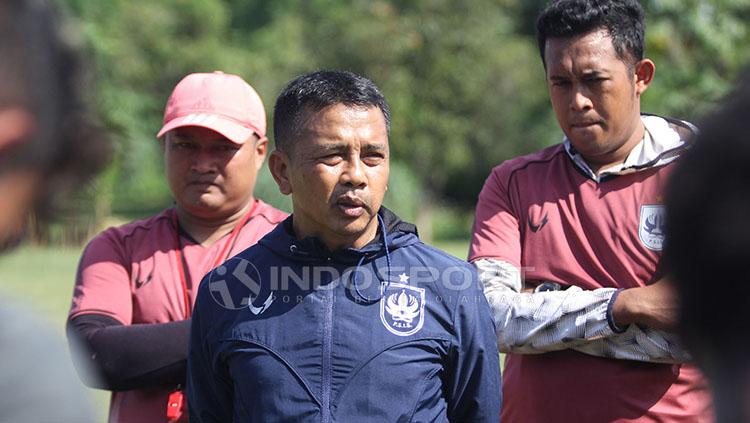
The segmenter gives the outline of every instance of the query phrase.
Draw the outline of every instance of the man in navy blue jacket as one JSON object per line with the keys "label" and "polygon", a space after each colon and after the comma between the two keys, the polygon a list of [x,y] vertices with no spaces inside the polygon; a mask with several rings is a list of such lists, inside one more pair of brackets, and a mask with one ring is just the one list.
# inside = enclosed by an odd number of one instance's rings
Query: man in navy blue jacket
{"label": "man in navy blue jacket", "polygon": [[493,322],[474,269],[466,263],[420,242],[414,226],[404,222],[382,205],[389,177],[389,110],[384,98],[373,82],[348,72],[322,71],[300,76],[289,84],[276,101],[274,123],[276,147],[268,163],[281,192],[292,197],[294,214],[256,244],[207,274],[200,286],[193,316],[188,366],[188,390],[191,421],[200,422],[335,422],[498,422],[501,402],[500,373]]}

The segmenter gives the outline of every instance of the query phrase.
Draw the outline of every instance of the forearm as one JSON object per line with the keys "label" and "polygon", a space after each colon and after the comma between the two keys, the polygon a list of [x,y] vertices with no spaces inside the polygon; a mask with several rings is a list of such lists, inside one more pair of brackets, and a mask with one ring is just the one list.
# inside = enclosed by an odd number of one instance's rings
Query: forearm
{"label": "forearm", "polygon": [[89,386],[118,391],[157,386],[184,384],[185,378],[190,320],[160,324],[123,325],[116,320],[104,315],[88,314],[76,317],[68,322],[68,335],[79,339],[88,350],[84,358],[89,366],[98,371],[99,381],[84,380]]}
{"label": "forearm", "polygon": [[629,325],[623,333],[618,333],[611,314],[610,302],[616,291],[613,287],[594,290],[582,290],[577,287],[571,287],[566,290],[536,293],[520,293],[522,285],[519,271],[513,266],[500,260],[479,260],[474,263],[477,267],[495,320],[499,348],[502,352],[525,353],[541,353],[568,348],[596,356],[649,362],[676,363],[685,361],[690,357],[674,334],[637,325]]}
{"label": "forearm", "polygon": [[621,290],[610,299],[610,320],[612,328],[618,333],[612,337],[603,339],[575,348],[576,350],[593,355],[632,360],[673,364],[687,362],[692,358],[679,338],[672,329],[676,320],[676,310],[673,289],[667,280],[661,280],[643,287]]}
{"label": "forearm", "polygon": [[574,350],[595,356],[646,362],[676,364],[682,363],[692,360],[690,355],[676,334],[631,324],[624,333],[619,334],[593,341],[573,347]]}
{"label": "forearm", "polygon": [[495,322],[499,348],[501,352],[526,353],[539,353],[570,348],[615,334],[607,320],[607,307],[609,300],[616,290],[611,288],[606,288],[590,291],[584,291],[577,287],[571,287],[565,290],[534,293],[521,293],[521,281],[520,274],[514,266],[499,260],[479,260],[474,263],[478,270]]}

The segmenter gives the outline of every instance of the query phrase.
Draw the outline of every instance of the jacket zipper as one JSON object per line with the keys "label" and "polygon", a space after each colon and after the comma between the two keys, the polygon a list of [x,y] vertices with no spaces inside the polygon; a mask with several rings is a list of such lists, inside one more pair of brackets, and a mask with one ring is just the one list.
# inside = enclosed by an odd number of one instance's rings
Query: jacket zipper
{"label": "jacket zipper", "polygon": [[324,327],[322,351],[322,393],[321,397],[322,407],[322,415],[321,422],[328,423],[331,421],[331,412],[330,408],[331,396],[332,366],[332,338],[334,292],[330,287],[325,291],[327,297],[326,302],[326,306],[324,310]]}

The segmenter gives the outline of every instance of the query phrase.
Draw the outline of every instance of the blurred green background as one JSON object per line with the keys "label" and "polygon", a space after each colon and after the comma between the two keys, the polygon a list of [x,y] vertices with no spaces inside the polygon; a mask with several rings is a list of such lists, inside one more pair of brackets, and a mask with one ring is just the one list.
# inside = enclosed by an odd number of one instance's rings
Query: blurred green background
{"label": "blurred green background", "polygon": [[[154,137],[161,124],[163,107],[173,86],[187,73],[218,70],[239,74],[255,87],[265,102],[270,123],[275,96],[296,74],[323,68],[351,69],[376,81],[392,107],[392,175],[386,204],[406,219],[416,222],[424,239],[465,258],[475,199],[491,168],[506,159],[559,142],[562,136],[550,107],[534,32],[534,21],[545,0],[297,0],[59,0],[69,20],[70,34],[88,54],[93,85],[88,91],[93,110],[116,142],[114,160],[98,178],[80,191],[52,221],[32,222],[30,244],[0,259],[0,289],[39,310],[62,331],[81,247],[93,234],[107,226],[150,215],[172,204],[164,177],[160,145]],[[643,98],[643,111],[695,120],[715,106],[750,58],[750,0],[643,0],[647,16],[647,55],[657,63],[656,79]],[[289,211],[289,200],[280,194],[265,168],[256,187],[256,196]],[[105,394],[98,394],[97,403],[106,405]]]}
{"label": "blurred green background", "polygon": [[[391,105],[393,118],[391,140],[394,171],[386,204],[417,225],[427,240],[467,238],[476,197],[491,168],[506,159],[559,142],[562,136],[551,109],[534,33],[534,21],[544,0],[474,0],[463,2],[444,0],[159,0],[61,0],[82,45],[90,57],[95,88],[90,90],[91,104],[116,142],[116,155],[106,171],[72,203],[68,212],[35,228],[35,239],[45,243],[81,243],[114,218],[114,223],[146,216],[168,206],[172,200],[163,176],[162,154],[155,135],[160,127],[164,105],[172,88],[188,72],[220,70],[241,75],[255,87],[265,102],[270,123],[275,98],[280,89],[296,75],[321,68],[347,69],[371,77],[380,87]],[[694,119],[713,107],[731,86],[743,64],[750,60],[750,0],[642,0],[647,14],[647,55],[658,64],[655,82],[643,97],[644,111]],[[281,196],[265,168],[257,188],[258,196],[279,207],[289,210],[289,200]]]}

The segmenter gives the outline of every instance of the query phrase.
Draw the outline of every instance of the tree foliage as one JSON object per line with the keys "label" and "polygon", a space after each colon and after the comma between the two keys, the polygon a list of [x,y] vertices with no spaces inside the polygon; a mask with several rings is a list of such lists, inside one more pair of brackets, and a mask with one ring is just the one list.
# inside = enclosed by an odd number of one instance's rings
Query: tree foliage
{"label": "tree foliage", "polygon": [[[67,9],[82,29],[97,75],[96,106],[105,124],[120,143],[117,158],[95,189],[117,213],[144,214],[168,205],[171,200],[163,175],[160,145],[155,139],[168,93],[180,78],[189,72],[221,70],[242,75],[260,92],[270,116],[276,95],[286,82],[300,73],[321,68],[346,68],[370,77],[382,88],[393,110],[392,155],[396,162],[395,184],[415,194],[388,196],[394,208],[416,211],[425,198],[471,208],[491,167],[506,159],[559,141],[561,135],[550,108],[533,30],[534,20],[544,0],[474,0],[467,3],[447,0],[277,0],[272,2],[256,0],[64,0]],[[728,90],[741,67],[750,59],[748,24],[750,4],[747,0],[644,0],[647,15],[647,54],[657,62],[657,79],[644,98],[644,110],[692,119],[709,108]],[[265,170],[257,191],[275,204],[288,208]]]}

